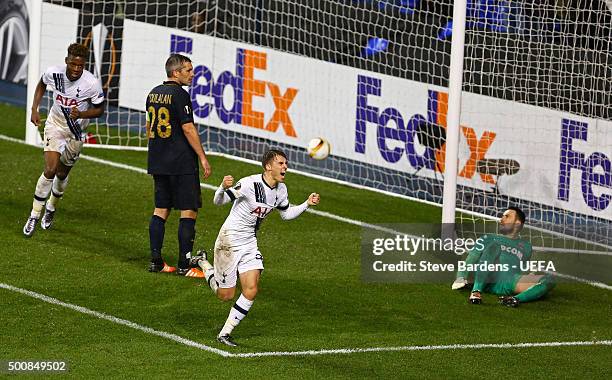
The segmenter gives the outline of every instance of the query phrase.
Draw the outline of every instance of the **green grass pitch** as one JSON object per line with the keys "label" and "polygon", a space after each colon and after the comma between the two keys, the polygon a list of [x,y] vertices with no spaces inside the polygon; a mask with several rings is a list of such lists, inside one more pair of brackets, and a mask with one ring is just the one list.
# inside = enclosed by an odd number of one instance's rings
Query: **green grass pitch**
{"label": "green grass pitch", "polygon": [[[364,284],[360,279],[360,227],[308,213],[296,220],[285,222],[275,213],[266,220],[258,236],[266,267],[257,299],[249,315],[233,333],[240,346],[231,353],[438,345],[611,340],[612,336],[612,291],[583,284],[561,282],[546,299],[511,310],[497,305],[493,296],[485,296],[482,307],[467,304],[467,293],[450,291],[450,284]],[[48,231],[37,230],[32,239],[24,239],[21,230],[30,210],[35,181],[44,166],[40,149],[0,139],[0,207],[2,214],[0,221],[0,283],[22,288],[223,350],[213,339],[225,320],[231,304],[217,301],[201,280],[148,273],[148,223],[152,208],[152,179],[146,175],[82,159],[71,175],[70,186],[59,206],[54,227]],[[68,360],[70,367],[69,375],[78,378],[350,378],[469,378],[498,376],[508,378],[603,378],[612,371],[612,346],[585,346],[406,351],[244,358],[228,358],[0,288],[0,360]],[[370,223],[436,223],[441,216],[438,208],[289,173],[287,180],[291,202],[299,203],[313,190],[322,194],[319,210]],[[212,247],[216,234],[230,208],[212,206],[212,191],[203,189],[204,206],[197,221],[196,247]],[[212,156],[213,177],[205,182],[216,186],[225,173],[237,178],[260,171],[256,166]],[[24,110],[0,104],[0,134],[23,139]],[[146,153],[87,149],[84,154],[145,169]],[[174,213],[167,224],[164,254],[168,262],[176,263],[178,214]]]}

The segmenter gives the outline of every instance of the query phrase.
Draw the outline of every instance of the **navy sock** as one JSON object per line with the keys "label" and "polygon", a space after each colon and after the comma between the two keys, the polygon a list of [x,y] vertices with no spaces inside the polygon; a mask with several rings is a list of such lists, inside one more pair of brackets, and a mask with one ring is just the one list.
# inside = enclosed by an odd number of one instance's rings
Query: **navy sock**
{"label": "navy sock", "polygon": [[179,250],[179,262],[178,264],[179,268],[188,268],[188,262],[187,253],[192,252],[194,243],[195,235],[195,219],[187,218],[181,218],[179,222],[178,232]]}
{"label": "navy sock", "polygon": [[151,258],[152,262],[159,265],[163,264],[163,260],[161,254],[163,243],[165,231],[165,220],[160,217],[154,214],[151,218],[149,228],[149,236],[150,240]]}

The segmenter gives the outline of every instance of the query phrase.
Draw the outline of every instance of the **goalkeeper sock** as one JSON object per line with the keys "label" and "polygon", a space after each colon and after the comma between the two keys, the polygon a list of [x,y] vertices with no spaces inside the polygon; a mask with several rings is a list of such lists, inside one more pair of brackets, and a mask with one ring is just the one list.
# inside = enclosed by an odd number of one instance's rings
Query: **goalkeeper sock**
{"label": "goalkeeper sock", "polygon": [[39,178],[37,182],[34,194],[34,198],[32,207],[31,216],[35,218],[40,218],[43,208],[51,190],[53,179],[49,179],[45,177],[43,172]]}
{"label": "goalkeeper sock", "polygon": [[[488,283],[495,283],[495,278],[490,276],[491,272],[488,271],[476,270],[474,274],[474,284],[471,292],[477,291],[482,292]],[[477,264],[493,264],[499,254],[499,244],[493,243],[484,249]]]}
{"label": "goalkeeper sock", "polygon": [[233,330],[241,321],[245,317],[252,306],[254,301],[247,299],[242,293],[231,309],[229,315],[225,324],[219,334],[219,336],[227,335],[231,334]]}
{"label": "goalkeeper sock", "polygon": [[161,254],[164,239],[165,229],[165,220],[160,217],[154,214],[151,218],[149,228],[150,247],[151,251],[151,261],[156,264],[161,265],[163,264],[163,260]]}
{"label": "goalkeeper sock", "polygon": [[46,208],[51,211],[55,211],[56,205],[60,198],[61,199],[67,186],[68,182],[68,176],[62,180],[55,176],[52,186],[51,195],[47,201]]}
{"label": "goalkeeper sock", "polygon": [[195,226],[196,220],[189,218],[180,218],[179,223],[178,231],[179,251],[179,259],[178,268],[187,268],[189,265],[189,258],[193,248],[195,236]]}
{"label": "goalkeeper sock", "polygon": [[[465,261],[465,264],[471,266],[478,263],[480,259],[481,255],[480,251],[473,250],[468,253],[468,254]],[[461,277],[467,280],[470,273],[469,271],[465,270],[461,271],[457,271],[456,279]]]}
{"label": "goalkeeper sock", "polygon": [[542,297],[550,291],[556,284],[554,279],[552,275],[546,273],[539,281],[539,282],[521,293],[515,296],[521,303],[526,302],[530,302],[538,299]]}

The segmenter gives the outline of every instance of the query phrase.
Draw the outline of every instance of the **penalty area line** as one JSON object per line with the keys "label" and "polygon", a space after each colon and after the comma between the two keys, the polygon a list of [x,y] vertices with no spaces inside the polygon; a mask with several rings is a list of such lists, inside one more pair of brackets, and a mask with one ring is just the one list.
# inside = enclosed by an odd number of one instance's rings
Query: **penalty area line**
{"label": "penalty area line", "polygon": [[55,305],[67,308],[78,312],[84,314],[125,326],[141,331],[145,333],[157,336],[191,347],[217,354],[226,357],[235,356],[232,353],[202,344],[174,334],[157,330],[123,319],[99,312],[80,306],[64,302],[49,296],[13,286],[5,283],[0,283],[0,288],[18,293]]}
{"label": "penalty area line", "polygon": [[294,356],[309,356],[366,353],[377,352],[422,351],[459,350],[480,349],[501,349],[547,347],[598,346],[612,346],[612,340],[585,341],[548,342],[514,343],[469,344],[434,345],[422,346],[407,346],[385,347],[332,349],[297,351],[278,351],[243,353],[233,353],[202,344],[177,335],[157,330],[126,320],[80,306],[61,301],[49,296],[0,282],[0,288],[22,294],[42,301],[51,304],[67,308],[71,310],[101,319],[173,341],[177,343],[219,355],[223,357],[240,358],[248,358]]}
{"label": "penalty area line", "polygon": [[422,351],[460,350],[479,349],[501,349],[551,347],[593,346],[608,346],[612,345],[612,340],[603,340],[599,341],[577,341],[555,342],[512,343],[482,344],[458,344],[446,345],[412,346],[384,347],[344,349],[314,350],[304,351],[266,352],[244,353],[233,354],[233,357],[243,358],[266,357],[295,356],[308,356],[338,354],[346,354],[376,352]]}
{"label": "penalty area line", "polygon": [[557,272],[547,271],[545,273],[551,274],[551,275],[583,283],[599,288],[612,291],[612,286],[600,282],[594,281],[589,280],[574,276],[561,273]]}

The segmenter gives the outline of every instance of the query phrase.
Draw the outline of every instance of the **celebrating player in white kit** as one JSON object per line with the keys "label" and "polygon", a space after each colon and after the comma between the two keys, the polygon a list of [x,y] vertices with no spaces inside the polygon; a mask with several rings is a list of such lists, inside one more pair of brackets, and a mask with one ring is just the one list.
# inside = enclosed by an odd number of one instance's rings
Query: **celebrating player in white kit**
{"label": "celebrating player in white kit", "polygon": [[287,166],[286,154],[278,150],[268,150],[261,161],[265,172],[243,178],[234,185],[232,176],[225,176],[221,185],[215,193],[214,202],[217,206],[233,201],[232,208],[219,233],[214,247],[214,268],[204,257],[199,260],[199,264],[205,272],[205,276],[213,292],[223,301],[228,301],[234,298],[238,277],[241,285],[241,294],[231,309],[227,320],[217,337],[217,341],[230,346],[236,346],[230,335],[232,331],[247,314],[253,303],[258,290],[258,283],[263,266],[263,257],[257,246],[256,232],[264,218],[275,209],[279,210],[282,219],[287,220],[296,218],[310,206],[318,205],[320,198],[319,194],[313,193],[299,206],[290,206],[288,198],[287,188],[284,183]]}
{"label": "celebrating player in white kit", "polygon": [[47,86],[53,91],[53,105],[45,122],[44,135],[44,156],[45,166],[43,172],[37,181],[31,213],[22,231],[26,237],[31,237],[45,207],[45,212],[40,226],[45,229],[51,228],[57,202],[62,196],[67,186],[69,172],[78,159],[83,145],[83,133],[90,119],[100,117],[104,110],[105,97],[98,79],[84,68],[89,55],[89,48],[73,42],[68,48],[65,64],[49,67],[43,75],[36,88],[32,108],[31,122],[37,126],[41,123],[38,108]]}

